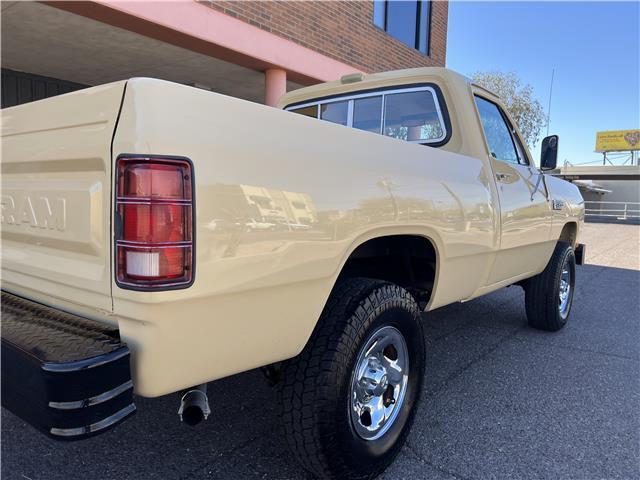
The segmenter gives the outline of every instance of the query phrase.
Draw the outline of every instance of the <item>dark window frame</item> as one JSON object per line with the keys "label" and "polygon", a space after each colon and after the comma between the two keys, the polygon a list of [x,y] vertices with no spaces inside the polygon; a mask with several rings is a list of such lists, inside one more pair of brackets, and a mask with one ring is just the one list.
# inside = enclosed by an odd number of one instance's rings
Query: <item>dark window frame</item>
{"label": "dark window frame", "polygon": [[407,44],[403,41],[388,32],[388,10],[389,2],[394,0],[374,0],[373,24],[377,28],[408,47],[413,49],[425,56],[430,57],[431,50],[432,12],[432,0],[416,0],[416,9],[415,20],[416,32],[413,46]]}

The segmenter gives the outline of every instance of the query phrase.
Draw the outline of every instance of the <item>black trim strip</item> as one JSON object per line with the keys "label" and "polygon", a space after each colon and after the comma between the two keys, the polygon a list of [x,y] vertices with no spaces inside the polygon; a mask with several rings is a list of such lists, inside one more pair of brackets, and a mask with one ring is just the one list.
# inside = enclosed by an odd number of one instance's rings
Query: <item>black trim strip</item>
{"label": "black trim strip", "polygon": [[[114,156],[114,146],[115,138],[119,124],[127,91],[129,80],[124,85],[123,91],[117,116],[112,135],[110,147],[111,165],[111,174],[112,180],[110,184],[110,218],[109,235],[113,231],[115,231],[115,211],[117,200],[115,199],[116,185],[114,179],[116,171],[116,164],[113,160]],[[111,258],[114,258],[116,251],[114,242],[109,241],[109,245]],[[111,306],[111,310],[114,311],[113,290],[113,285],[110,281],[109,290],[110,288]],[[115,277],[117,269],[117,262],[114,269],[110,273],[111,278]]]}
{"label": "black trim strip", "polygon": [[119,349],[109,353],[95,357],[70,362],[60,363],[45,363],[42,365],[42,369],[49,372],[74,372],[98,367],[115,361],[126,356],[130,353],[127,346],[124,346]]}
{"label": "black trim strip", "polygon": [[86,399],[75,401],[68,401],[62,402],[50,401],[48,405],[52,408],[63,410],[70,410],[87,407],[103,403],[116,397],[126,391],[133,388],[133,384],[132,380],[128,380],[128,381],[106,392]]}
{"label": "black trim strip", "polygon": [[61,428],[53,427],[49,430],[51,435],[62,437],[76,437],[96,433],[109,427],[117,423],[132,414],[136,411],[136,407],[134,404],[130,404],[112,415],[104,419],[89,425],[75,428]]}

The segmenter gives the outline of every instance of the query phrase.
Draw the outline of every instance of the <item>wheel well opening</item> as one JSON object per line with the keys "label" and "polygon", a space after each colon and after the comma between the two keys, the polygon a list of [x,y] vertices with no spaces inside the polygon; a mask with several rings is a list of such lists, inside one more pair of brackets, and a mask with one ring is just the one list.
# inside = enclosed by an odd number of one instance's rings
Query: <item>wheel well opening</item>
{"label": "wheel well opening", "polygon": [[435,280],[437,256],[436,251],[431,241],[425,237],[409,235],[395,235],[375,238],[367,241],[353,251],[342,270],[340,277],[365,277],[385,280],[401,286],[411,293],[422,308],[426,307],[432,293]]}
{"label": "wheel well opening", "polygon": [[564,226],[561,232],[559,240],[567,242],[574,246],[576,241],[577,235],[577,224],[574,222],[567,222]]}

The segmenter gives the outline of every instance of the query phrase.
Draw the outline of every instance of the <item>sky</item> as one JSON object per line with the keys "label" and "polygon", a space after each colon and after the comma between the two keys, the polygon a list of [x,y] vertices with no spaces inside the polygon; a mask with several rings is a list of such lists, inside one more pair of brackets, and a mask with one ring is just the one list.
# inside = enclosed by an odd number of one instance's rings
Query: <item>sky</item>
{"label": "sky", "polygon": [[[560,135],[558,165],[567,160],[573,164],[602,161],[602,154],[594,152],[596,131],[635,129],[640,127],[640,2],[551,2],[500,1],[496,2],[451,0],[449,4],[448,40],[446,64],[450,68],[468,76],[479,71],[493,71],[514,72],[522,81],[533,86],[535,96],[547,112],[552,69],[555,69],[551,105],[549,133]],[[540,139],[531,153],[538,164]],[[541,137],[547,132],[544,127]]]}

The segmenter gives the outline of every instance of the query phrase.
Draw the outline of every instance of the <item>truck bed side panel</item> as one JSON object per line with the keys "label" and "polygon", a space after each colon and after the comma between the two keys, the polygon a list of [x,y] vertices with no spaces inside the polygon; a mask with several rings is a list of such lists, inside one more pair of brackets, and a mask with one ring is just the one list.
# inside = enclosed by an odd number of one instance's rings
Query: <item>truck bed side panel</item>
{"label": "truck bed side panel", "polygon": [[359,131],[221,95],[156,80],[136,79],[129,81],[114,144],[114,156],[128,154],[185,156],[193,160],[197,214],[195,283],[188,289],[164,292],[137,292],[113,287],[114,313],[118,318],[121,335],[133,351],[133,368],[137,393],[154,396],[294,356],[302,349],[320,314],[342,266],[353,249],[369,238],[395,234],[421,235],[434,243],[441,264],[431,308],[470,296],[485,279],[497,245],[496,204],[490,189],[492,177],[482,160]]}

